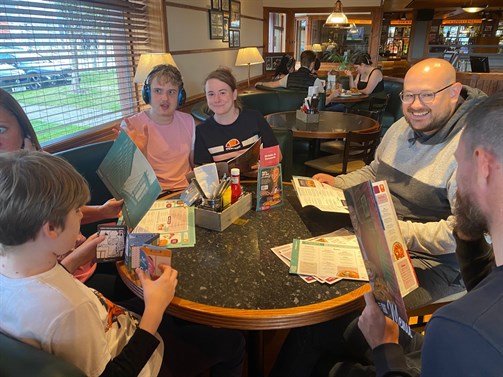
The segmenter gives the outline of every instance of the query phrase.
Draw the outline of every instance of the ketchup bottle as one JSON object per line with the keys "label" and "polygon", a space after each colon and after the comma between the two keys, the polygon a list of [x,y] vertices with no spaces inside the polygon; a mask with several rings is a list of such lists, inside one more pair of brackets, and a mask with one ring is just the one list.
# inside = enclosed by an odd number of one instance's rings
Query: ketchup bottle
{"label": "ketchup bottle", "polygon": [[231,171],[231,203],[235,203],[239,198],[241,195],[240,174],[240,169],[238,168],[232,168]]}

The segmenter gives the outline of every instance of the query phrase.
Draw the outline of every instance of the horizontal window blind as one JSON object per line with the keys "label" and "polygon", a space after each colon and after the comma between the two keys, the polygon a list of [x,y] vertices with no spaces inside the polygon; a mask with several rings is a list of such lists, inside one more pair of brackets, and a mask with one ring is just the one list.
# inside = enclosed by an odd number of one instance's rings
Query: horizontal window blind
{"label": "horizontal window blind", "polygon": [[64,137],[118,120],[135,112],[138,104],[132,81],[140,54],[146,52],[148,39],[147,24],[148,20],[146,0],[53,0],[0,0],[0,87],[8,91],[17,99],[28,115],[41,143]]}

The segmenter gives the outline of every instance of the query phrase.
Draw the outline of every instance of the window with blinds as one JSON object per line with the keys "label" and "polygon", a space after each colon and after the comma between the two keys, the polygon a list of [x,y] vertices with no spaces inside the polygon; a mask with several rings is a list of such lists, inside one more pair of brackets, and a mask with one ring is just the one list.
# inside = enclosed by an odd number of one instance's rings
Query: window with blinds
{"label": "window with blinds", "polygon": [[116,121],[135,112],[139,103],[132,81],[134,69],[141,53],[145,52],[148,37],[147,26],[148,21],[146,0],[0,0],[0,87],[12,94],[25,110],[41,143],[46,143]]}

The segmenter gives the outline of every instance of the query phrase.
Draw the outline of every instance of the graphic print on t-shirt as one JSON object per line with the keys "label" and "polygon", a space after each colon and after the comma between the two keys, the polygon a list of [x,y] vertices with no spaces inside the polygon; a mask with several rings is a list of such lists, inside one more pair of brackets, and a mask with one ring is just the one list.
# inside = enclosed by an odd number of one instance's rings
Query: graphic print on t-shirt
{"label": "graphic print on t-shirt", "polygon": [[237,139],[235,138],[233,138],[228,141],[227,141],[225,145],[225,149],[226,151],[233,150],[239,150],[242,146],[241,147],[241,142]]}

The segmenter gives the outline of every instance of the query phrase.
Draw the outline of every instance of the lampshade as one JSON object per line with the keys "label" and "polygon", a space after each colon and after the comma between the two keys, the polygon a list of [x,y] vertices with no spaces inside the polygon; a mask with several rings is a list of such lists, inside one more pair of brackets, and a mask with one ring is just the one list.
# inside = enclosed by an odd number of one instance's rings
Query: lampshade
{"label": "lampshade", "polygon": [[149,74],[155,66],[162,64],[168,64],[174,66],[178,68],[171,54],[169,53],[149,53],[145,54],[141,54],[134,78],[134,83],[143,83]]}
{"label": "lampshade", "polygon": [[472,6],[472,0],[470,0],[470,5],[462,8],[463,10],[464,11],[468,13],[475,13],[479,12],[483,10],[487,7],[487,5],[484,7]]}
{"label": "lampshade", "polygon": [[248,86],[250,86],[250,65],[259,64],[264,63],[264,60],[256,47],[248,47],[239,49],[237,56],[235,66],[248,66]]}
{"label": "lampshade", "polygon": [[321,44],[313,44],[312,49],[313,52],[322,52],[322,49]]}
{"label": "lampshade", "polygon": [[343,7],[341,1],[337,0],[334,6],[334,10],[328,17],[325,24],[322,26],[329,28],[349,28],[350,26],[347,16],[343,12]]}
{"label": "lampshade", "polygon": [[235,66],[245,66],[249,64],[252,65],[257,64],[264,63],[264,60],[256,47],[248,47],[239,49],[237,56]]}

